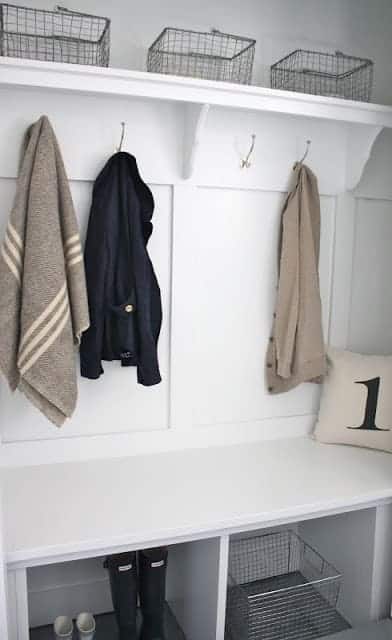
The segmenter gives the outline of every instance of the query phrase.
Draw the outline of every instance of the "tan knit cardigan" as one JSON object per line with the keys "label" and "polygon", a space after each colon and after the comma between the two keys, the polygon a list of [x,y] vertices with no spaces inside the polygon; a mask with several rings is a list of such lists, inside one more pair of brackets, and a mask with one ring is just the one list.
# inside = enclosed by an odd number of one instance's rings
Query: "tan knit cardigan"
{"label": "tan knit cardigan", "polygon": [[320,202],[316,177],[309,168],[300,163],[294,168],[293,184],[283,207],[279,259],[279,273],[276,305],[272,332],[270,337],[266,361],[266,376],[269,393],[279,393],[287,391],[304,382],[311,381],[318,382],[326,372],[326,357],[322,326],[322,316],[319,283],[318,269],[320,238]]}

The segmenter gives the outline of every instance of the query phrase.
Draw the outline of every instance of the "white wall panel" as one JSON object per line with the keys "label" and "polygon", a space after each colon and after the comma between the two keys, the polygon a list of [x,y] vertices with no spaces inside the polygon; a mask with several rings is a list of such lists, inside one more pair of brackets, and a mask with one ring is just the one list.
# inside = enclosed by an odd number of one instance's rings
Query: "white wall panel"
{"label": "white wall panel", "polygon": [[[50,423],[17,391],[12,395],[3,380],[0,386],[0,428],[3,442],[10,442],[66,438],[82,436],[148,431],[167,428],[168,424],[169,352],[170,275],[170,245],[172,200],[170,187],[161,186],[152,188],[155,199],[154,230],[149,246],[150,253],[162,291],[164,316],[159,345],[159,359],[163,381],[158,385],[148,388],[136,383],[136,368],[122,368],[119,362],[103,363],[105,374],[95,381],[79,378],[79,401],[74,415],[59,431]],[[83,236],[85,231],[88,217],[92,185],[86,181],[71,184]],[[15,187],[15,180],[0,180],[0,220],[3,228],[6,222]]]}
{"label": "white wall panel", "polygon": [[[332,196],[342,191],[345,178],[346,135],[341,124],[214,109],[210,112],[193,183],[216,188],[180,188],[174,211],[174,250],[171,255],[172,185],[181,182],[183,122],[183,106],[118,98],[57,94],[25,89],[0,92],[0,232],[2,236],[13,197],[21,142],[25,128],[44,112],[52,119],[64,156],[84,237],[93,179],[119,143],[121,121],[128,123],[124,149],[136,154],[143,177],[155,185],[156,211],[150,249],[163,293],[165,318],[159,346],[163,383],[147,390],[136,384],[134,370],[121,370],[119,363],[105,364],[105,376],[99,381],[80,380],[80,400],[75,417],[60,431],[48,423],[17,392],[12,398],[2,380],[0,384],[0,426],[2,463],[37,463],[195,446],[204,446],[269,437],[286,437],[309,429],[312,413],[317,409],[318,389],[310,384],[276,398],[267,395],[264,386],[264,358],[272,317],[280,208],[294,160],[301,156],[307,139],[313,140],[308,160],[318,177],[321,192]],[[196,2],[147,0],[142,5],[122,0],[109,4],[103,0],[84,0],[82,10],[112,17],[112,66],[145,69],[147,47],[165,25],[208,30],[212,27],[257,38],[254,81],[269,85],[269,64],[298,47],[333,51],[337,49],[375,59],[376,65],[375,101],[392,102],[392,42],[389,36],[392,11],[390,0],[297,0],[225,0]],[[390,134],[381,134],[359,190],[355,246],[349,347],[365,351],[392,352],[392,300],[390,282],[392,270],[392,202],[365,199],[390,196]],[[34,570],[30,575],[31,623],[49,622],[57,613],[77,612],[82,602],[98,611],[110,606],[106,577],[98,559]],[[334,237],[335,197],[322,197],[322,247],[320,265],[325,331],[329,325]],[[339,224],[339,263],[334,275],[336,286],[351,266],[351,217],[347,225]],[[350,581],[362,580],[364,560],[355,567],[356,549],[343,563],[336,557],[340,569],[348,567]],[[323,526],[307,524],[307,531],[319,543],[339,548]],[[258,134],[251,169],[240,171],[238,162],[247,151],[252,133]],[[359,596],[368,585],[369,570],[355,592]],[[16,0],[17,4],[37,6],[37,0]],[[348,320],[337,309],[338,328]],[[170,286],[170,261],[174,268],[174,291]],[[53,9],[52,1],[40,0],[39,6]],[[169,426],[169,392],[172,400],[172,422]],[[341,247],[347,247],[348,260],[341,259]],[[369,535],[360,548],[373,545]],[[346,214],[344,201],[337,215]],[[170,345],[173,370],[169,371]],[[171,319],[174,333],[168,334]]]}
{"label": "white wall panel", "polygon": [[355,351],[377,354],[392,354],[392,288],[391,284],[392,264],[392,253],[391,249],[392,233],[392,200],[373,200],[359,198],[357,202],[357,206],[355,222],[355,238],[353,262],[352,292],[349,331],[349,340],[348,347]]}
{"label": "white wall panel", "polygon": [[[321,193],[331,197],[344,190],[347,134],[341,124],[309,119],[211,109],[193,182],[201,188],[177,187],[181,180],[184,117],[182,105],[96,96],[77,96],[24,89],[0,92],[0,235],[4,229],[14,193],[20,146],[25,128],[44,112],[51,118],[64,155],[83,237],[85,233],[93,179],[119,143],[121,120],[128,124],[123,148],[135,154],[144,178],[155,185],[156,211],[150,249],[163,294],[164,323],[159,346],[163,383],[149,390],[136,384],[134,370],[121,370],[118,363],[105,364],[105,375],[98,381],[80,380],[80,401],[74,418],[58,431],[17,393],[11,396],[2,380],[0,384],[0,424],[2,464],[27,464],[156,451],[164,449],[248,441],[268,437],[285,437],[307,431],[318,403],[318,389],[310,384],[276,398],[265,393],[264,359],[272,318],[280,209],[294,161],[302,155],[307,138],[313,141],[307,161],[318,176]],[[391,0],[329,0],[241,0],[195,2],[147,0],[142,5],[126,1],[84,0],[82,10],[112,17],[112,66],[145,69],[147,47],[165,25],[208,30],[212,27],[257,38],[254,81],[269,85],[269,64],[298,47],[333,51],[339,49],[376,60],[375,101],[391,102],[392,79],[390,26]],[[392,299],[390,283],[392,268],[392,203],[368,198],[391,198],[390,161],[390,133],[381,134],[358,192],[352,294],[345,285],[342,297],[335,296],[337,322],[332,327],[335,336],[348,321],[343,298],[352,296],[349,347],[365,351],[392,352]],[[29,582],[32,625],[50,621],[58,613],[76,613],[81,605],[99,611],[110,607],[107,579],[98,559],[32,570]],[[323,197],[320,272],[326,335],[330,323],[334,230],[335,198]],[[351,212],[348,220],[338,220],[338,263],[334,276],[336,289],[342,279],[348,285],[351,273]],[[361,580],[368,555],[356,566],[356,549],[347,560],[336,557],[340,569],[348,568],[349,582]],[[329,544],[338,549],[322,522],[318,531],[317,522],[306,527],[329,558]],[[248,149],[252,132],[258,135],[251,170],[239,170],[239,162]],[[361,595],[368,588],[370,567],[354,594]],[[337,215],[344,217],[352,207],[344,197]],[[37,6],[37,0],[16,0],[17,4]],[[50,0],[39,0],[40,7],[54,8]],[[174,216],[173,253],[171,245],[172,212]],[[171,187],[176,184],[173,213]],[[369,535],[361,549],[373,545]],[[171,260],[175,287],[171,289]]]}
{"label": "white wall panel", "polygon": [[0,134],[1,146],[0,161],[0,177],[15,177],[18,172],[20,150],[25,130],[44,113],[51,121],[59,141],[69,179],[76,180],[94,180],[108,158],[116,151],[120,141],[122,121],[126,122],[126,133],[122,149],[133,153],[137,158],[142,178],[151,183],[171,183],[178,174],[182,161],[181,151],[183,130],[182,115],[182,106],[140,99],[130,100],[118,97],[85,95],[84,96],[31,89],[1,89],[0,110]]}
{"label": "white wall panel", "polygon": [[[239,423],[258,420],[271,416],[285,416],[312,413],[317,409],[318,385],[304,385],[286,394],[274,397],[265,391],[264,370],[265,354],[271,327],[275,296],[278,236],[283,195],[278,193],[199,188],[194,190],[194,196],[187,209],[177,212],[174,223],[174,297],[173,315],[175,322],[172,341],[173,357],[172,383],[173,387],[174,419],[177,424],[209,425],[215,423]],[[331,254],[334,224],[334,199],[323,197],[321,278],[322,294],[325,305],[325,327],[327,323],[332,261]]]}
{"label": "white wall panel", "polygon": [[[286,191],[291,177],[294,162],[302,158],[306,148],[306,140],[312,140],[306,161],[318,177],[320,192],[324,194],[337,194],[345,189],[345,173],[347,129],[344,123],[293,116],[282,117],[277,114],[232,111],[220,108],[212,108],[208,116],[206,130],[203,136],[195,180],[199,184],[224,187],[247,189],[255,188],[270,191]],[[252,133],[256,134],[255,150],[250,159],[251,165],[250,169],[240,169],[240,162],[248,154]]]}

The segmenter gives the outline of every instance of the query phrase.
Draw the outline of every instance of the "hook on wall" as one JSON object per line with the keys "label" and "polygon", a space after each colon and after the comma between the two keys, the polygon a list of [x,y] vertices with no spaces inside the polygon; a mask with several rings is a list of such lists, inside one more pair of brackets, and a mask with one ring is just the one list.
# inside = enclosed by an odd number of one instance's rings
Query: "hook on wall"
{"label": "hook on wall", "polygon": [[306,142],[306,148],[304,153],[302,157],[299,161],[295,163],[294,168],[299,164],[302,164],[306,158],[308,154],[312,142],[309,138]]}
{"label": "hook on wall", "polygon": [[251,164],[250,159],[255,147],[256,135],[257,134],[252,134],[251,138],[252,140],[250,148],[246,157],[241,160],[240,166],[242,169],[245,168],[250,168]]}
{"label": "hook on wall", "polygon": [[124,139],[125,135],[126,124],[125,122],[121,122],[121,135],[119,147],[117,148],[117,152],[121,152]]}

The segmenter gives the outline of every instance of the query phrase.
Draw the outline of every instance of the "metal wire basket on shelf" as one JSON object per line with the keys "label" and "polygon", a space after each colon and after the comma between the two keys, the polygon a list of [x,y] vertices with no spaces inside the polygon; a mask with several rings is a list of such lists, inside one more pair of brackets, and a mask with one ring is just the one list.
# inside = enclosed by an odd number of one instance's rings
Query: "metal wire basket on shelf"
{"label": "metal wire basket on shelf", "polygon": [[367,102],[371,100],[374,66],[372,60],[346,55],[339,51],[332,54],[298,49],[291,53],[271,66],[271,87],[273,88],[326,96],[335,97]]}
{"label": "metal wire basket on shelf", "polygon": [[51,61],[98,66],[108,66],[110,51],[110,19],[69,10],[63,7],[57,7],[55,11],[50,11],[0,3],[0,55],[5,56],[31,59],[45,61]]}
{"label": "metal wire basket on shelf", "polygon": [[147,66],[148,71],[152,72],[194,77],[220,81],[225,81],[243,84],[251,84],[256,41],[252,39],[224,33],[214,29],[209,33],[166,27],[151,46],[148,51]]}
{"label": "metal wire basket on shelf", "polygon": [[226,637],[231,640],[309,640],[348,629],[349,625],[336,610],[341,580],[341,576],[336,569],[311,547],[293,532],[288,530],[244,539],[233,540],[230,544],[229,565],[229,578],[227,596]]}

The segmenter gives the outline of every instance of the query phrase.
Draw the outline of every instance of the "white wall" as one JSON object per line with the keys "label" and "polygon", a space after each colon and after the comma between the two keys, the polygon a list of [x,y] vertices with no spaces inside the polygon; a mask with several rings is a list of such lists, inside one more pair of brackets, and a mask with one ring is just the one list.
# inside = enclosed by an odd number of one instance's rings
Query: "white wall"
{"label": "white wall", "polygon": [[[0,153],[0,231],[4,229],[14,193],[20,144],[25,128],[44,111],[51,117],[62,148],[83,235],[86,227],[93,179],[118,144],[121,120],[127,121],[126,148],[136,155],[143,175],[152,187],[156,201],[155,226],[150,249],[163,294],[164,320],[159,346],[163,383],[148,390],[136,384],[134,370],[122,370],[117,363],[106,363],[104,376],[98,381],[79,380],[80,398],[74,417],[59,432],[18,394],[12,396],[3,383],[0,388],[0,431],[3,444],[0,453],[4,464],[38,463],[100,455],[119,455],[187,446],[205,446],[269,437],[282,437],[308,432],[318,407],[318,388],[309,384],[277,398],[266,394],[264,382],[264,355],[272,319],[276,270],[276,254],[280,209],[294,160],[302,154],[307,138],[313,140],[308,162],[318,176],[322,202],[322,236],[320,268],[325,334],[329,334],[333,277],[335,284],[345,266],[333,274],[336,197],[345,189],[347,135],[345,124],[270,114],[240,113],[214,108],[210,113],[194,180],[189,184],[181,180],[184,111],[181,105],[105,97],[60,95],[33,90],[2,90],[0,106],[0,137],[4,151]],[[380,36],[388,23],[390,4],[381,0],[368,3],[348,0],[287,2],[248,2],[248,11],[233,0],[204,6],[172,2],[169,7],[149,0],[140,8],[128,3],[112,3],[112,64],[142,68],[147,45],[165,23],[206,29],[209,25],[257,36],[260,45],[256,73],[262,78],[260,63],[276,58],[293,45],[310,46],[309,37],[346,50],[351,42],[369,48],[364,54],[374,56],[380,50],[380,69],[387,60],[387,39]],[[354,258],[348,255],[346,262],[354,274],[361,273],[362,255],[371,236],[375,258],[380,252],[378,288],[372,285],[373,268],[352,279],[352,290],[343,293],[353,298],[349,322],[349,345],[359,348],[386,347],[390,331],[388,321],[389,297],[384,295],[383,274],[388,273],[390,257],[386,247],[390,223],[388,194],[383,193],[380,167],[388,167],[389,140],[381,136],[375,150],[376,166],[371,163],[357,196]],[[251,133],[258,134],[251,170],[240,171],[238,163],[248,148]],[[360,309],[363,300],[373,306],[383,303],[385,312],[362,323]],[[108,3],[85,1],[80,9],[104,14]],[[125,16],[131,14],[130,28],[124,29]],[[359,44],[356,34],[367,25]],[[389,88],[387,72],[379,75]],[[371,225],[376,216],[382,223]]]}
{"label": "white wall", "polygon": [[[330,318],[336,196],[344,187],[346,155],[346,129],[344,124],[265,114],[232,112],[221,109],[211,110],[194,181],[186,184],[180,178],[184,112],[182,106],[136,100],[75,96],[28,90],[3,90],[0,106],[0,133],[8,153],[0,154],[0,226],[4,230],[14,191],[20,141],[26,126],[44,110],[52,120],[62,148],[83,234],[87,223],[92,181],[118,141],[121,119],[128,122],[125,146],[136,154],[143,175],[151,185],[156,199],[155,226],[150,248],[163,294],[164,320],[159,346],[163,383],[151,389],[136,384],[134,369],[122,369],[118,363],[104,364],[105,374],[99,381],[79,380],[79,404],[73,418],[58,431],[18,393],[11,394],[3,383],[0,388],[0,429],[3,445],[0,452],[4,464],[38,463],[99,455],[119,455],[187,446],[203,446],[271,437],[285,437],[307,432],[317,409],[319,389],[314,385],[305,385],[283,396],[269,396],[264,385],[264,358],[272,321],[276,275],[277,240],[282,202],[294,161],[303,151],[307,138],[313,139],[309,162],[319,176],[322,208],[322,233],[320,271],[326,336]],[[257,133],[257,146],[250,171],[239,169],[240,153],[248,147],[251,132]]]}
{"label": "white wall", "polygon": [[392,235],[392,189],[390,173],[390,156],[392,141],[392,132],[386,129],[379,137],[373,149],[373,155],[361,182],[355,193],[355,216],[354,249],[352,267],[352,295],[349,323],[349,348],[362,352],[388,355],[392,353],[392,289],[391,285],[392,261],[391,241]]}
{"label": "white wall", "polygon": [[[158,0],[146,0],[142,3],[132,0],[116,0],[109,3],[104,0],[84,0],[77,5],[76,9],[109,17],[112,21],[111,66],[139,69],[145,69],[147,49],[165,26],[206,30],[214,27],[227,32],[255,38],[257,43],[254,80],[256,84],[269,85],[269,68],[271,64],[296,48],[327,51],[337,50],[372,59],[375,63],[375,79],[374,102],[392,103],[392,69],[390,63],[392,56],[392,41],[390,37],[390,26],[392,22],[392,6],[389,0],[216,0],[172,0],[165,2]],[[54,5],[50,0],[16,0],[15,4],[45,8],[52,10]]]}
{"label": "white wall", "polygon": [[[156,199],[155,227],[150,249],[162,290],[165,314],[159,349],[164,382],[153,390],[136,385],[134,371],[107,364],[101,381],[80,380],[80,401],[74,418],[58,432],[18,394],[11,396],[3,383],[0,388],[1,463],[6,464],[41,463],[94,456],[129,454],[189,446],[204,446],[306,433],[312,424],[318,401],[318,389],[309,384],[281,397],[271,397],[265,392],[263,369],[265,349],[272,319],[280,207],[294,160],[302,154],[307,138],[313,139],[308,162],[318,175],[322,197],[322,244],[320,269],[326,336],[336,320],[331,324],[332,294],[348,269],[353,274],[352,287],[343,293],[351,299],[348,344],[359,349],[389,349],[392,342],[388,320],[392,306],[388,291],[390,260],[387,237],[391,237],[391,194],[387,192],[390,143],[381,136],[357,195],[353,226],[346,226],[356,243],[353,257],[350,250],[334,272],[334,257],[339,247],[350,246],[350,238],[340,231],[335,241],[335,214],[345,217],[341,195],[345,182],[347,141],[345,125],[283,116],[230,112],[216,108],[211,112],[196,174],[190,185],[181,181],[183,124],[182,106],[116,98],[79,97],[24,90],[2,90],[0,104],[0,232],[4,229],[14,191],[20,141],[26,126],[45,111],[53,122],[63,151],[83,235],[86,227],[92,182],[118,142],[122,119],[128,122],[125,148],[134,153]],[[273,61],[297,46],[336,48],[376,59],[376,98],[381,102],[392,102],[392,45],[388,33],[392,17],[388,0],[297,0],[238,0],[162,3],[157,1],[108,3],[90,0],[78,6],[82,10],[112,15],[112,65],[143,69],[148,45],[164,25],[205,28],[214,27],[258,38],[255,80],[267,84],[266,68]],[[37,572],[32,601],[39,612],[45,597],[45,584],[56,584],[59,602],[64,595],[61,571],[51,575]],[[238,165],[253,132],[258,136],[251,170],[242,172]],[[82,565],[83,581],[95,580],[97,566],[91,562]],[[376,309],[382,304],[383,314],[367,313],[365,323],[361,307]],[[69,580],[72,585],[79,577],[71,575]]]}

